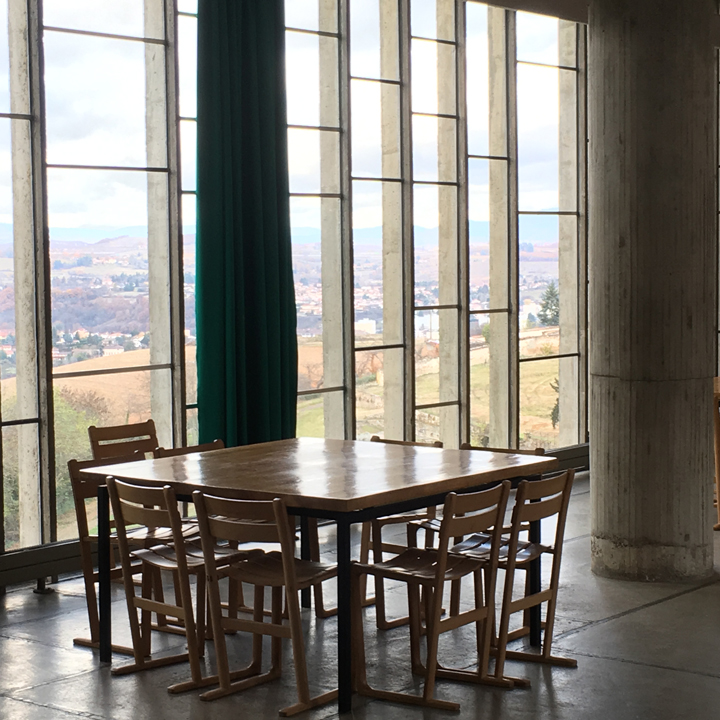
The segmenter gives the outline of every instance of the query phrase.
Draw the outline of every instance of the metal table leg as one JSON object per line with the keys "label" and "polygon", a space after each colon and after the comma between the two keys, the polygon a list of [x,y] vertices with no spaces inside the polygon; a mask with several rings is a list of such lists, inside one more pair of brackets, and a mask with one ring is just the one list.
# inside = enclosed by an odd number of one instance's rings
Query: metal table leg
{"label": "metal table leg", "polygon": [[98,488],[98,568],[99,590],[99,645],[101,662],[110,663],[112,658],[111,635],[111,608],[110,525],[109,498],[107,486],[103,485]]}
{"label": "metal table leg", "polygon": [[350,522],[343,518],[337,520],[337,602],[338,610],[337,614],[338,630],[338,707],[340,713],[346,713],[351,711],[352,703],[352,670],[351,607],[351,580],[350,565],[351,561]]}
{"label": "metal table leg", "polygon": [[[541,643],[541,605],[536,605],[528,609],[530,621],[530,645],[533,647],[540,647]],[[529,584],[529,592],[532,594],[539,593],[541,589],[541,560],[539,556],[537,559],[532,561],[528,569],[529,576],[528,580]],[[540,521],[534,521],[530,523],[529,534],[529,538],[530,542],[537,543],[541,543],[541,525]]]}

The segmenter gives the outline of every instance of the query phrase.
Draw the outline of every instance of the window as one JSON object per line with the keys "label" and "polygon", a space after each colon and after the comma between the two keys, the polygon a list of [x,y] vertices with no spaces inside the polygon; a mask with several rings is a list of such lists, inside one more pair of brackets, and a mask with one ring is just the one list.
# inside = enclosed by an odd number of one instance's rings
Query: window
{"label": "window", "polygon": [[585,27],[575,23],[496,7],[468,0],[286,0],[287,79],[294,266],[298,314],[299,369],[298,434],[367,439],[373,434],[395,439],[441,440],[450,448],[467,439],[478,445],[550,448],[573,445],[586,440],[585,381]]}
{"label": "window", "polygon": [[[193,223],[192,205],[181,197],[178,138],[193,134],[178,118],[176,57],[179,18],[163,0],[129,0],[121,4],[105,0],[0,0],[0,151],[5,161],[0,166],[0,287],[3,303],[0,343],[3,535],[0,552],[77,536],[67,465],[68,458],[89,458],[87,426],[135,422],[153,416],[162,445],[183,441],[185,436],[183,297],[194,293],[194,277],[185,291],[181,269],[180,203]],[[187,57],[196,57],[191,39]],[[194,101],[193,90],[179,94]],[[190,153],[187,172],[194,177]]]}

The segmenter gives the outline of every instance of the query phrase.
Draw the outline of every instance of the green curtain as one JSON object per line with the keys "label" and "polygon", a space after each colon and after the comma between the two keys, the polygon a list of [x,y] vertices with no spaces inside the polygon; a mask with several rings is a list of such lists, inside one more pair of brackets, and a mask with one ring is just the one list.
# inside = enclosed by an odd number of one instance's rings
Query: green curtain
{"label": "green curtain", "polygon": [[197,326],[198,410],[200,443],[220,437],[230,446],[295,437],[296,423],[297,357],[296,318],[290,236],[284,53],[284,0],[200,0],[198,18],[197,195],[198,199],[196,304]]}

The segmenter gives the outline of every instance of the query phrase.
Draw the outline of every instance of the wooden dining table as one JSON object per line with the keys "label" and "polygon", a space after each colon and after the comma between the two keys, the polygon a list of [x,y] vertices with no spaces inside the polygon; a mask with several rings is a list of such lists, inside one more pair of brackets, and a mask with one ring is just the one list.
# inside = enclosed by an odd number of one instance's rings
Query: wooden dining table
{"label": "wooden dining table", "polygon": [[[326,439],[298,438],[166,458],[103,466],[83,471],[88,476],[112,476],[118,479],[172,487],[181,499],[189,499],[195,489],[232,498],[267,500],[279,497],[285,500],[290,513],[305,520],[309,517],[329,519],[337,523],[338,667],[338,704],[340,713],[351,711],[352,693],[351,666],[352,660],[350,603],[351,525],[387,515],[442,504],[447,493],[484,489],[507,479],[517,482],[524,478],[532,480],[557,467],[558,459],[548,456],[536,456]],[[111,661],[110,614],[110,528],[107,489],[103,485],[100,491],[98,516],[100,599],[100,652],[102,661]],[[531,644],[540,645],[540,614],[538,605],[536,613],[531,614]],[[531,570],[529,581],[539,591],[540,571],[538,562]],[[531,527],[531,540],[540,542],[539,522]],[[304,544],[302,554],[307,558],[308,549]]]}

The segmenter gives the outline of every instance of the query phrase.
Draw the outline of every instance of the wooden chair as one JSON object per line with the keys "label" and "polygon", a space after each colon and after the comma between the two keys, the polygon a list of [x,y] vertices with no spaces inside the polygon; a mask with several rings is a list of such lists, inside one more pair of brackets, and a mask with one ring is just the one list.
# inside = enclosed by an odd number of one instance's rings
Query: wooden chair
{"label": "wooden chair", "polygon": [[[440,519],[436,517],[412,522],[408,526],[408,547],[418,547],[417,535],[419,530],[423,530],[425,534],[425,547],[431,547],[433,542],[433,535],[439,531]],[[474,446],[469,443],[461,443],[460,450],[471,450],[509,454],[540,456],[545,456],[545,449],[539,447],[532,449],[518,449],[496,448],[480,446]],[[459,611],[461,587],[459,583],[455,583],[452,588],[450,602],[450,616],[457,615]],[[455,542],[460,543],[463,538],[459,537]],[[510,527],[504,529],[509,532]]]}
{"label": "wooden chair", "polygon": [[[175,493],[169,486],[158,488],[122,482],[109,476],[107,483],[116,524],[126,598],[133,645],[134,662],[111,670],[114,675],[121,675],[182,662],[190,662],[191,679],[170,686],[167,691],[175,693],[206,686],[214,683],[213,679],[202,678],[199,658],[204,654],[206,585],[204,559],[186,554],[186,542]],[[151,613],[177,618],[184,626],[188,652],[164,657],[151,658]],[[155,570],[168,570],[177,576],[180,599],[173,604],[165,601],[154,591],[152,579]],[[151,547],[133,548],[130,543],[130,531],[135,532],[135,526],[145,527],[150,534],[160,529],[170,530],[170,538],[168,544],[155,542]],[[225,547],[211,549],[216,566],[242,560],[254,554],[262,554],[261,550],[244,551]],[[133,560],[140,561],[142,568],[142,589],[140,597],[136,596],[131,574]],[[189,577],[190,573],[196,575],[197,621],[194,613]]]}
{"label": "wooden chair", "polygon": [[[488,672],[494,611],[495,585],[503,520],[511,483],[506,481],[490,490],[461,495],[450,493],[446,498],[437,549],[408,548],[398,556],[386,562],[371,564],[354,563],[352,567],[353,590],[352,595],[353,645],[355,649],[353,676],[355,689],[358,693],[380,699],[448,710],[459,710],[459,703],[439,700],[433,697],[436,677],[512,688],[512,681],[491,677]],[[367,574],[407,582],[410,613],[411,661],[414,672],[424,674],[425,680],[422,696],[377,689],[367,683],[362,612],[361,577]],[[477,671],[441,667],[437,659],[439,634],[471,623],[475,624],[477,633],[478,665]],[[442,618],[442,600],[445,583],[457,581],[470,574],[474,576],[475,594],[475,608],[453,617]],[[453,536],[490,531],[492,539],[488,555],[480,559],[449,553],[448,548]],[[425,614],[427,626],[427,660],[423,667],[420,655],[420,587],[425,591]],[[483,589],[483,571],[485,571],[485,585]]]}
{"label": "wooden chair", "polygon": [[143,454],[152,452],[159,446],[154,421],[150,419],[144,422],[124,425],[103,427],[89,426],[88,431],[93,459],[98,460],[109,458],[127,456],[138,451]]}
{"label": "wooden chair", "polygon": [[[311,697],[309,691],[298,592],[336,576],[336,566],[294,558],[294,538],[284,502],[278,498],[272,501],[248,501],[219,498],[195,491],[193,497],[197,510],[207,572],[209,603],[218,672],[212,680],[220,686],[200,696],[205,700],[216,699],[278,678],[281,674],[282,638],[291,638],[299,702],[280,711],[280,716],[290,716],[331,701],[337,697],[337,690]],[[220,599],[219,582],[224,575],[237,582],[245,582],[255,586],[254,616],[252,620],[223,615]],[[213,557],[213,548],[222,540],[241,545],[248,542],[279,543],[280,551],[268,552],[219,569]],[[225,633],[229,631],[245,631],[253,634],[252,662],[245,668],[230,672]],[[262,635],[271,635],[271,667],[262,673]],[[264,587],[272,587],[272,613],[270,623],[263,620]],[[282,625],[282,588],[285,587],[289,624]]]}
{"label": "wooden chair", "polygon": [[[99,648],[99,616],[97,596],[95,586],[99,579],[93,563],[93,547],[97,542],[97,535],[89,531],[87,500],[96,503],[99,486],[105,484],[105,480],[95,479],[86,479],[80,475],[80,470],[106,465],[137,460],[137,456],[133,454],[127,457],[102,460],[78,461],[73,459],[68,462],[68,466],[77,520],[79,544],[90,630],[90,638],[74,638],[73,644],[86,647]],[[133,655],[133,648],[112,644],[113,651],[123,654]],[[123,569],[116,567],[111,570],[111,579],[121,579]],[[132,573],[140,572],[140,563],[135,563],[132,567]]]}
{"label": "wooden chair", "polygon": [[[383,553],[391,553],[398,554],[406,550],[407,546],[382,541],[382,528],[388,525],[399,524],[404,524],[414,521],[430,520],[436,517],[436,507],[429,507],[425,510],[399,514],[380,518],[372,521],[363,523],[362,528],[360,552],[360,563],[368,563],[371,550],[374,562],[383,562]],[[379,629],[385,630],[407,624],[409,620],[408,616],[388,620],[386,614],[384,590],[384,579],[380,576],[375,576],[375,596],[369,598],[364,594],[363,606],[376,605],[376,624]],[[395,445],[443,448],[442,442],[425,443],[410,441],[387,440],[373,435],[369,441]]]}
{"label": "wooden chair", "polygon": [[[495,678],[503,677],[505,659],[545,663],[567,667],[577,667],[577,660],[554,656],[551,652],[565,524],[574,474],[572,469],[557,476],[532,482],[522,481],[518,487],[509,534],[504,536],[501,542],[499,567],[505,569],[505,582],[498,636],[494,641],[496,658]],[[551,579],[548,587],[536,593],[531,593],[526,577],[524,597],[513,599],[515,570],[529,571],[530,564],[545,554],[552,555]],[[540,654],[523,651],[511,651],[507,649],[508,642],[528,634],[528,609],[546,602],[547,606],[542,650]],[[530,522],[544,519],[557,515],[555,537],[552,546],[520,540],[520,534],[526,531]],[[489,552],[487,538],[483,533],[476,533],[451,549],[452,553],[476,559],[484,559]],[[509,629],[510,615],[523,610],[525,615],[524,626],[510,634]],[[511,678],[516,686],[529,686],[530,682],[524,678]]]}
{"label": "wooden chair", "polygon": [[175,457],[195,453],[224,449],[225,445],[221,439],[217,439],[211,442],[190,446],[174,448],[169,448],[157,447],[153,449],[153,458]]}

